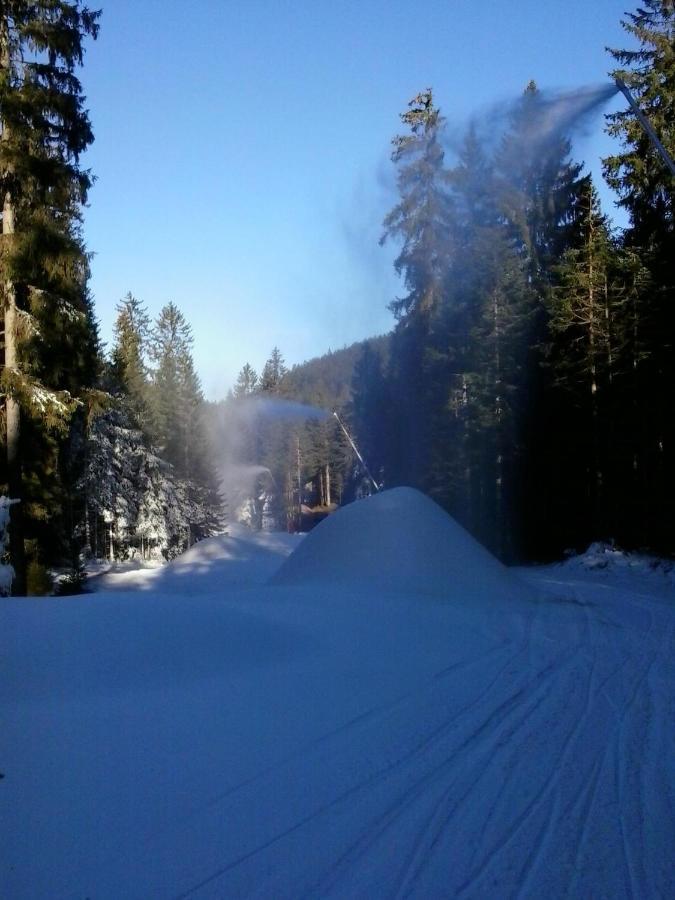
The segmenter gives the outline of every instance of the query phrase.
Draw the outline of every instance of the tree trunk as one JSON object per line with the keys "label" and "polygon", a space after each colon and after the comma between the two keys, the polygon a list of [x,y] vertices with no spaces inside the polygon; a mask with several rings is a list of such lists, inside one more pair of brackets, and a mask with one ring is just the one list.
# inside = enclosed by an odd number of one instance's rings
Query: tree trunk
{"label": "tree trunk", "polygon": [[496,288],[493,293],[494,341],[494,365],[495,369],[494,386],[494,409],[496,426],[495,431],[496,442],[495,475],[495,520],[496,534],[495,534],[497,554],[500,558],[504,558],[505,548],[504,507],[503,500],[504,480],[502,418],[502,386],[501,355],[500,296]]}
{"label": "tree trunk", "polygon": [[[20,441],[21,433],[21,420],[19,403],[12,397],[6,395],[6,449],[8,492],[11,499],[23,500]],[[15,575],[12,588],[13,595],[23,596],[26,592],[26,569],[24,544],[23,505],[20,501],[11,507],[10,528],[10,556]],[[15,285],[5,272],[4,285],[4,337],[5,353],[4,364],[6,369],[18,370],[17,347],[17,314]],[[14,207],[11,194],[8,190],[3,198],[2,217],[2,234],[10,240],[15,231]],[[11,64],[8,21],[4,15],[0,23],[0,68],[5,72],[9,72]],[[7,142],[11,136],[6,123],[2,122],[2,143]]]}

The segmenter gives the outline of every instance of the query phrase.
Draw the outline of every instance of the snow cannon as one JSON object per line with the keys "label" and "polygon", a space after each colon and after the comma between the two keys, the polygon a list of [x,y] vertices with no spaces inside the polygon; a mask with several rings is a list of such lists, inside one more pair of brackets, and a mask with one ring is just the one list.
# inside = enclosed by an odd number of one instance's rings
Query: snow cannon
{"label": "snow cannon", "polygon": [[351,447],[362,466],[368,478],[372,484],[376,493],[380,491],[382,486],[378,484],[372,475],[368,467],[358,449],[354,441],[342,420],[334,408],[332,412]]}
{"label": "snow cannon", "polygon": [[616,87],[626,98],[632,110],[663,160],[673,177],[675,177],[675,163],[657,135],[651,123],[639,106],[623,80],[617,77],[615,80]]}

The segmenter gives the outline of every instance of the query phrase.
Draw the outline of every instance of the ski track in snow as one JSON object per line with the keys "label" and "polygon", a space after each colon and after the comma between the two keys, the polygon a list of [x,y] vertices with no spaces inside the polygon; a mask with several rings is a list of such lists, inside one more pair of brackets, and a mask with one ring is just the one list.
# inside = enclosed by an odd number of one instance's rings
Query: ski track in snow
{"label": "ski track in snow", "polygon": [[[157,688],[108,694],[97,681],[90,706],[84,688],[70,701],[62,691],[52,708],[44,690],[13,699],[4,713],[18,750],[0,738],[0,797],[7,798],[0,836],[6,851],[0,865],[0,895],[10,898],[278,898],[456,898],[675,897],[675,603],[631,588],[640,584],[608,585],[533,569],[526,578],[545,595],[504,609],[456,613],[451,603],[331,587],[252,588],[218,595],[215,583],[204,584],[204,598],[194,597],[194,613],[207,619],[188,634],[198,641],[211,622],[225,628],[230,603],[239,640],[267,640],[278,656],[219,670],[205,659],[202,677],[185,684],[171,677],[164,693]],[[24,627],[21,608],[11,603],[0,610],[17,642],[4,657],[44,656],[46,679],[68,679],[67,663]],[[86,617],[67,619],[68,606],[52,606],[55,618],[44,634],[88,627]],[[160,607],[179,631],[188,607],[179,595]],[[285,646],[302,626],[295,655]],[[65,673],[49,672],[50,660],[59,659]],[[160,596],[149,593],[138,603],[156,604]],[[86,654],[87,641],[81,637],[77,652]],[[75,660],[85,674],[89,658]],[[142,671],[159,677],[148,661]]]}
{"label": "ski track in snow", "polygon": [[[566,648],[538,671],[520,670],[509,691],[494,693],[506,669],[530,651],[534,621],[524,645],[497,670],[485,689],[450,718],[443,720],[408,752],[251,850],[221,867],[178,897],[238,894],[238,879],[225,880],[244,864],[254,864],[258,871],[274,871],[274,864],[260,858],[300,830],[312,828],[338,804],[359,802],[360,832],[305,890],[285,892],[281,884],[268,885],[276,896],[428,896],[440,893],[458,897],[511,896],[541,896],[547,871],[566,869],[568,881],[552,879],[552,895],[589,896],[597,885],[594,856],[604,848],[592,837],[604,827],[620,853],[611,861],[624,871],[604,870],[604,894],[615,897],[668,894],[674,872],[663,872],[671,881],[659,884],[657,869],[646,862],[660,854],[644,840],[645,816],[658,816],[658,804],[647,807],[641,782],[645,771],[650,777],[672,761],[650,753],[644,737],[649,732],[636,708],[655,701],[648,692],[651,671],[672,651],[672,623],[660,639],[654,634],[658,612],[651,613],[651,626],[623,660],[599,680],[598,669],[607,671],[607,637],[586,607],[582,607],[578,647]],[[533,796],[518,806],[513,802],[528,781],[528,742],[544,739],[546,750],[535,758],[537,767],[545,757],[549,764]],[[414,824],[415,838],[402,858],[386,849],[398,845],[397,827],[408,817]],[[473,830],[481,835],[473,852],[457,860],[457,834]],[[622,677],[619,702],[612,702],[605,686],[628,666],[630,673]],[[556,716],[568,723],[565,731],[546,734]],[[504,766],[496,793],[489,790],[495,766]],[[571,842],[560,844],[561,824],[567,821]],[[668,864],[668,843],[660,840],[661,864]],[[267,888],[244,881],[256,896],[265,896]],[[673,821],[667,814],[660,821],[674,839]],[[385,780],[389,786],[384,799],[376,798],[377,788]],[[580,783],[572,771],[583,761]],[[629,730],[638,745],[627,750]],[[485,829],[492,823],[496,834],[488,836]]]}

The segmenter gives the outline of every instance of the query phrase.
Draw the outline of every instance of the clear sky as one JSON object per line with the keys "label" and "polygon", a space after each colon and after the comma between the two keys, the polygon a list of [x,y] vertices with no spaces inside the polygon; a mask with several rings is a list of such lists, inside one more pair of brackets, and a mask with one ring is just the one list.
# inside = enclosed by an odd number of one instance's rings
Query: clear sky
{"label": "clear sky", "polygon": [[[619,20],[637,4],[622,0],[311,0],[112,0],[103,9],[99,41],[88,46],[82,78],[96,138],[84,162],[98,177],[85,218],[85,240],[93,253],[92,286],[103,339],[110,343],[116,304],[129,290],[145,302],[152,315],[172,299],[191,322],[195,338],[195,359],[208,399],[222,398],[245,361],[260,369],[275,344],[291,365],[391,328],[394,321],[385,306],[401,289],[391,267],[392,250],[378,246],[382,218],[395,201],[389,185],[389,144],[409,99],[428,85],[451,124],[520,93],[532,77],[543,88],[571,88],[605,81],[612,63],[604,47],[627,45]],[[598,114],[597,127],[575,145],[575,155],[597,173],[599,157],[612,149]]]}

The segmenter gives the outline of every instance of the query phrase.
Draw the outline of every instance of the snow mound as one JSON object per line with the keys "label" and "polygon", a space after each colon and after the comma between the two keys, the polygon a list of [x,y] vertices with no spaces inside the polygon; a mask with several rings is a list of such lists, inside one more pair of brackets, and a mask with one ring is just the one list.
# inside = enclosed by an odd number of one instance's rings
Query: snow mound
{"label": "snow mound", "polygon": [[288,534],[280,532],[254,532],[244,526],[228,524],[228,533],[202,540],[166,565],[149,567],[134,563],[132,568],[117,568],[97,577],[93,585],[95,589],[120,591],[137,590],[161,591],[167,593],[203,593],[218,591],[227,586],[243,586],[265,583],[302,539],[304,535]]}
{"label": "snow mound", "polygon": [[571,555],[562,565],[568,568],[573,569],[620,571],[629,571],[641,573],[648,572],[656,572],[668,578],[675,580],[675,561],[657,557],[643,553],[622,550],[607,542],[593,542],[584,553]]}
{"label": "snow mound", "polygon": [[400,486],[345,506],[318,525],[293,552],[271,579],[271,583],[279,585],[326,584],[365,584],[386,591],[432,594],[454,599],[492,598],[496,601],[533,597],[535,592],[515,576],[433,501],[415,489]]}

